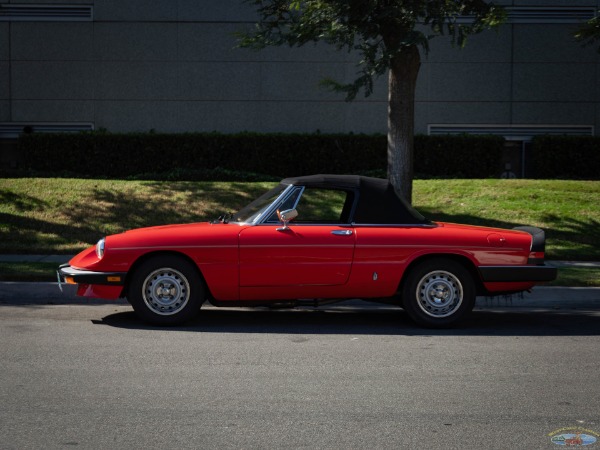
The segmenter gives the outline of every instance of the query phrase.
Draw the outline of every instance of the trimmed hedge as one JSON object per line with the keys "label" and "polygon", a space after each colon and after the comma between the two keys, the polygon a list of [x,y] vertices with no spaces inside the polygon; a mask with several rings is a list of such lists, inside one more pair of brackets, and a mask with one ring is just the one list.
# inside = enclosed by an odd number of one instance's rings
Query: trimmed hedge
{"label": "trimmed hedge", "polygon": [[535,177],[542,179],[567,179],[600,180],[600,137],[580,136],[540,136],[534,138],[532,143],[531,154]]}
{"label": "trimmed hedge", "polygon": [[[186,179],[267,179],[318,173],[349,173],[385,176],[387,164],[386,135],[268,134],[241,133],[228,135],[215,133],[177,134],[116,134],[101,132],[76,134],[37,134],[23,135],[18,142],[18,153],[24,156],[20,172],[42,176],[61,176],[107,178]],[[457,178],[482,178],[497,177],[501,170],[503,139],[489,136],[415,136],[415,175],[422,177]]]}
{"label": "trimmed hedge", "polygon": [[504,147],[504,138],[496,136],[468,135],[458,136],[434,136],[416,135],[415,140],[415,154],[414,169],[416,176],[424,178],[430,177],[447,178],[463,178],[472,179],[498,177],[502,170],[502,158]]}

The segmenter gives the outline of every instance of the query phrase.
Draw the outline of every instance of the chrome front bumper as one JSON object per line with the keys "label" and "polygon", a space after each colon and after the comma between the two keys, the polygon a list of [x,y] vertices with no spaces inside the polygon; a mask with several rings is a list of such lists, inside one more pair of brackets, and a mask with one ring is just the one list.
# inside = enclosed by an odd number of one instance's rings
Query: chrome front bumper
{"label": "chrome front bumper", "polygon": [[58,286],[62,292],[62,283],[71,284],[90,284],[116,286],[123,286],[125,282],[126,272],[98,272],[76,269],[67,264],[65,264],[60,266],[57,272]]}

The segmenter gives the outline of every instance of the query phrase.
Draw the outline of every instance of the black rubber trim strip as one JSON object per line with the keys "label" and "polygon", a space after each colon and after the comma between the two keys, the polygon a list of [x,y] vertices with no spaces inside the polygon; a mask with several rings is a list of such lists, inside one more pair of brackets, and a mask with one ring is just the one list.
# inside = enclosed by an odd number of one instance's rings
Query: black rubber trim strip
{"label": "black rubber trim strip", "polygon": [[557,268],[548,266],[486,266],[484,267],[478,267],[484,282],[532,282],[551,281],[557,278]]}
{"label": "black rubber trim strip", "polygon": [[541,229],[536,227],[524,226],[516,227],[512,229],[526,232],[532,236],[532,243],[531,252],[545,252],[545,232]]}
{"label": "black rubber trim strip", "polygon": [[[72,277],[76,283],[122,286],[125,282],[126,272],[99,272],[87,271],[73,268],[67,265],[61,265],[58,272],[63,279],[67,276]],[[108,277],[120,277],[120,281],[109,281]]]}

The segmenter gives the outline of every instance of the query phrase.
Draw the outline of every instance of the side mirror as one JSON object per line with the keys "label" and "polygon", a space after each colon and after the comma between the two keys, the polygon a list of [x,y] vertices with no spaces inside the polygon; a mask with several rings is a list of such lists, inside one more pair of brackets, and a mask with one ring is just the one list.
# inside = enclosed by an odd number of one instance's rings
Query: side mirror
{"label": "side mirror", "polygon": [[280,212],[278,209],[277,213],[278,217],[281,222],[282,222],[283,226],[284,227],[278,228],[277,227],[277,231],[285,231],[289,229],[288,224],[291,220],[295,219],[298,215],[298,212],[294,209],[289,209]]}

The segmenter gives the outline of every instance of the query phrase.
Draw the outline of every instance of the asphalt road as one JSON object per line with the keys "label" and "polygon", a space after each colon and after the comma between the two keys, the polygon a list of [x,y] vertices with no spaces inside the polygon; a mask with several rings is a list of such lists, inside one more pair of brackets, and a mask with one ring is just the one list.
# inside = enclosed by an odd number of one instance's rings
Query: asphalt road
{"label": "asphalt road", "polygon": [[[0,449],[45,448],[253,448],[534,449],[557,448],[549,436],[569,427],[581,427],[587,434],[600,433],[600,309],[596,303],[574,309],[509,308],[496,302],[478,307],[469,322],[459,329],[440,331],[417,329],[400,309],[345,306],[324,310],[204,309],[198,319],[182,329],[162,329],[143,326],[126,305],[0,305]],[[596,443],[586,448],[600,448],[600,434]]]}

